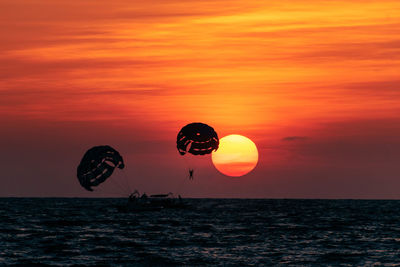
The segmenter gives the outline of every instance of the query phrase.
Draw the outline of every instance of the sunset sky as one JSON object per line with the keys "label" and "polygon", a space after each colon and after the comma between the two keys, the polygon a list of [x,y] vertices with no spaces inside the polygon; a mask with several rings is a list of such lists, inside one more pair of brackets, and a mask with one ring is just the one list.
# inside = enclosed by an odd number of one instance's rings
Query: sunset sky
{"label": "sunset sky", "polygon": [[[133,188],[150,193],[176,192],[179,187],[183,196],[195,197],[304,198],[400,198],[400,1],[394,1],[189,1],[132,1],[0,0],[0,140],[1,152],[0,196],[37,196],[90,197],[113,196],[106,192],[87,192],[80,186],[76,177],[76,168],[86,150],[92,146],[107,144],[117,149],[125,159],[126,167],[123,174]],[[252,139],[259,149],[259,163],[252,172],[240,178],[230,178],[219,173],[212,164],[210,156],[197,161],[195,180],[182,182],[187,175],[187,166],[175,147],[176,136],[181,127],[191,122],[204,122],[214,127],[220,138],[230,134],[240,134]]]}

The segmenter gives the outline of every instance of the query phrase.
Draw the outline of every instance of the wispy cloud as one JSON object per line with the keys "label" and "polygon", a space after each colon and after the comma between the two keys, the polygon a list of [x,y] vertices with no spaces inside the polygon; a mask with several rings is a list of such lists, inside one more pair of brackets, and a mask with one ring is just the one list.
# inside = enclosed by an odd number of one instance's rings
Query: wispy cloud
{"label": "wispy cloud", "polygon": [[[158,141],[174,136],[177,128],[190,121],[205,121],[213,125],[221,135],[235,133],[247,135],[256,141],[261,153],[259,159],[269,161],[256,167],[261,178],[277,152],[282,153],[278,160],[284,163],[287,155],[302,159],[290,163],[306,172],[312,172],[310,166],[318,168],[318,174],[327,172],[318,160],[334,161],[345,169],[351,168],[352,161],[358,166],[371,163],[365,155],[370,143],[376,159],[383,157],[384,151],[379,149],[380,142],[397,148],[397,130],[390,127],[400,115],[399,55],[400,3],[395,1],[315,1],[311,4],[301,1],[279,1],[261,5],[255,1],[160,1],[130,2],[118,0],[109,5],[108,1],[43,1],[15,0],[0,3],[0,117],[3,129],[14,129],[22,135],[0,130],[0,140],[7,140],[17,135],[22,143],[23,134],[29,136],[35,127],[25,127],[28,121],[44,131],[52,132],[60,125],[68,125],[59,135],[60,143],[80,142],[75,130],[89,133],[85,142],[95,135],[97,141],[112,140],[114,132],[127,134],[121,140],[121,146],[130,142],[131,132],[142,132]],[[389,155],[391,163],[397,154],[393,150]],[[114,122],[111,133],[102,133]],[[379,129],[379,135],[366,134]]]}
{"label": "wispy cloud", "polygon": [[288,136],[283,138],[282,137],[282,141],[299,141],[306,140],[309,138],[305,136]]}

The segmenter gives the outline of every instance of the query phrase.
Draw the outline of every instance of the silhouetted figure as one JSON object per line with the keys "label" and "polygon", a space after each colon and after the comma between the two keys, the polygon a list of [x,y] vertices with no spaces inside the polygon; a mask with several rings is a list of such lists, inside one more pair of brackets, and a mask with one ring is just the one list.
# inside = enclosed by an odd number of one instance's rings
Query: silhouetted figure
{"label": "silhouetted figure", "polygon": [[130,194],[128,198],[128,202],[130,203],[134,203],[137,202],[138,199],[140,195],[138,191],[136,190]]}
{"label": "silhouetted figure", "polygon": [[193,180],[194,176],[193,178],[193,175],[194,170],[193,169],[189,169],[189,179]]}
{"label": "silhouetted figure", "polygon": [[137,198],[137,194],[135,193],[131,193],[133,194],[130,194],[128,201],[129,199],[129,203],[131,203],[136,202]]}

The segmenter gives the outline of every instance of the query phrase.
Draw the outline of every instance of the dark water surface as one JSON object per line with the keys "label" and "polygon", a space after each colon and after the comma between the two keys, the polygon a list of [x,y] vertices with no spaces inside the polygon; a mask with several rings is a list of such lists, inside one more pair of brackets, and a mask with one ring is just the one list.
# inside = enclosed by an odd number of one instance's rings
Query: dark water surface
{"label": "dark water surface", "polygon": [[188,200],[196,207],[186,210],[164,210],[155,212],[119,213],[114,205],[125,203],[126,199],[34,199],[2,198],[0,202],[0,265],[10,265],[17,264],[26,265],[43,264],[64,266],[68,265],[169,266],[185,265],[190,266],[219,265],[224,266],[315,265],[340,265],[344,266],[365,265],[400,265],[400,201],[352,200],[249,200],[227,199],[198,199]]}

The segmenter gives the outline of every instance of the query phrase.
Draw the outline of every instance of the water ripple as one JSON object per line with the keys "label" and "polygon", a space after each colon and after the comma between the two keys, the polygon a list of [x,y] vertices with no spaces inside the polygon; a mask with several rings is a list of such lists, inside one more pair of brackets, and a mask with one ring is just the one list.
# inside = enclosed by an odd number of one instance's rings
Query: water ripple
{"label": "water ripple", "polygon": [[340,265],[344,266],[365,265],[400,265],[398,255],[400,244],[400,201],[314,200],[250,200],[214,199],[190,200],[194,208],[187,210],[163,210],[158,212],[120,213],[114,207],[123,203],[123,199],[53,199],[5,198],[0,200],[0,264],[5,265],[26,265],[45,264],[55,266],[81,265],[86,266],[112,265],[123,266],[140,266],[144,265],[157,266],[202,266],[206,265],[225,266],[306,265]]}

